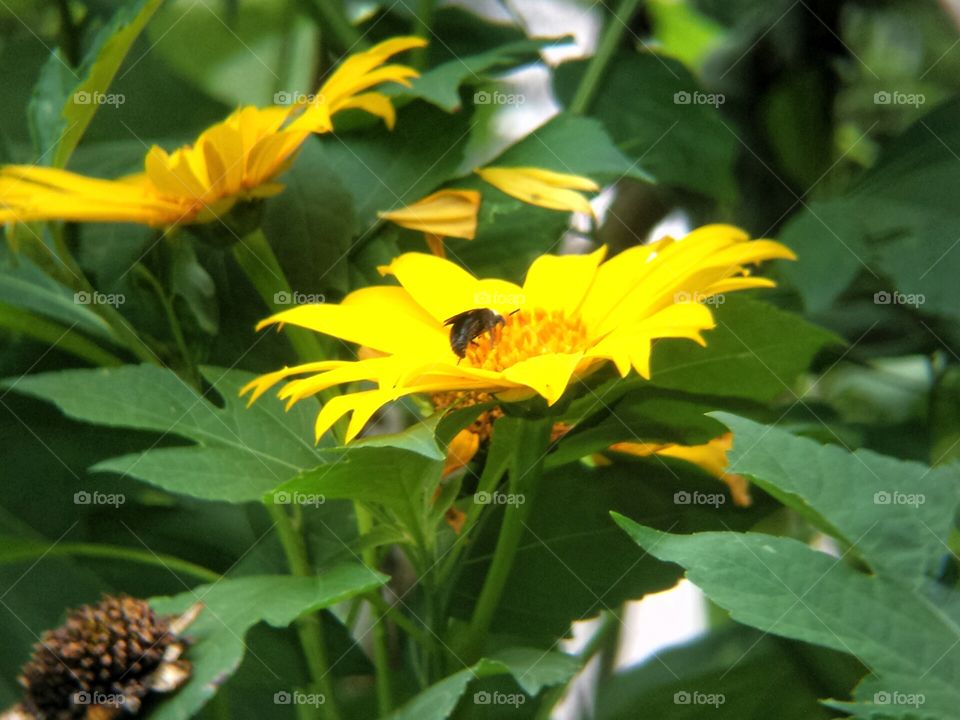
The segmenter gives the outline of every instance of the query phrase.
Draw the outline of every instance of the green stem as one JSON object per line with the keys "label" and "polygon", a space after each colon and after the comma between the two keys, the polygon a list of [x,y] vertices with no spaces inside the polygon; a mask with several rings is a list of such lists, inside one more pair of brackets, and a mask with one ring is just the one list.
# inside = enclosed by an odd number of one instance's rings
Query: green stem
{"label": "green stem", "polygon": [[[141,361],[162,366],[160,359],[144,342],[131,327],[122,314],[111,306],[99,303],[94,303],[89,307],[110,325],[111,329],[120,341]],[[62,232],[54,234],[58,257],[69,270],[73,277],[74,289],[92,294],[97,292],[90,282],[70,251]]]}
{"label": "green stem", "polygon": [[[413,29],[413,34],[428,41],[431,39],[433,18],[435,7],[435,0],[417,0],[416,8],[414,16]],[[425,69],[427,56],[427,48],[416,48],[411,55],[411,63],[413,67],[419,70]]]}
{"label": "green stem", "polygon": [[526,520],[530,513],[543,467],[543,463],[551,434],[552,420],[548,418],[534,420],[517,418],[509,428],[502,423],[499,429],[516,432],[513,455],[510,464],[508,487],[513,499],[507,503],[493,558],[472,616],[461,642],[465,662],[473,662],[479,658],[483,642],[488,632],[515,561],[519,543],[524,533]]}
{"label": "green stem", "polygon": [[639,7],[641,0],[623,0],[607,24],[596,51],[589,63],[569,107],[570,112],[576,114],[583,114],[587,112],[602,78],[610,61],[618,48],[631,19]]}
{"label": "green stem", "polygon": [[[262,230],[257,229],[233,245],[233,254],[238,263],[264,302],[273,313],[290,309],[293,292],[286,277]],[[289,327],[284,330],[299,358],[305,362],[319,360],[333,356],[332,348],[324,346],[318,335],[301,328]]]}
{"label": "green stem", "polygon": [[313,6],[321,22],[322,29],[329,32],[336,40],[341,51],[353,51],[366,49],[369,45],[360,33],[349,21],[344,11],[343,5],[337,0],[313,0]]}
{"label": "green stem", "polygon": [[20,333],[72,354],[94,365],[101,366],[113,366],[122,365],[123,361],[112,353],[98,345],[77,331],[13,306],[0,303],[0,326],[13,332]]}
{"label": "green stem", "polygon": [[[298,634],[304,654],[313,681],[323,694],[326,700],[322,705],[316,706],[319,716],[324,716],[330,720],[340,720],[326,649],[322,619],[319,614],[310,614],[299,617],[296,624]],[[278,534],[292,574],[298,577],[313,577],[303,538],[294,527],[290,517],[283,506],[266,503],[266,507],[276,524]]]}
{"label": "green stem", "polygon": [[[372,634],[376,687],[379,715],[384,718],[392,711],[392,690],[390,680],[390,664],[389,655],[386,644],[386,630],[383,623],[386,617],[386,612],[382,610],[373,618]],[[370,512],[358,502],[354,506],[359,537],[362,537],[373,528],[373,518]],[[363,562],[375,572],[378,568],[376,548],[363,549],[362,556]],[[370,595],[380,598],[377,590]]]}
{"label": "green stem", "polygon": [[150,285],[163,308],[167,322],[183,361],[185,369],[194,385],[200,387],[200,377],[189,352],[186,340],[172,304],[159,280],[142,264],[135,265],[135,271]]}
{"label": "green stem", "polygon": [[383,615],[393,621],[396,625],[402,629],[413,639],[422,645],[428,645],[433,643],[434,641],[428,634],[419,628],[399,610],[397,604],[390,604],[378,594],[372,594],[367,596],[367,600]]}
{"label": "green stem", "polygon": [[40,545],[33,547],[15,548],[11,550],[5,550],[0,558],[0,564],[32,559],[38,557],[70,556],[121,560],[159,567],[188,574],[206,582],[214,583],[223,577],[214,571],[178,557],[133,549],[127,547],[86,543],[62,543],[52,547]]}

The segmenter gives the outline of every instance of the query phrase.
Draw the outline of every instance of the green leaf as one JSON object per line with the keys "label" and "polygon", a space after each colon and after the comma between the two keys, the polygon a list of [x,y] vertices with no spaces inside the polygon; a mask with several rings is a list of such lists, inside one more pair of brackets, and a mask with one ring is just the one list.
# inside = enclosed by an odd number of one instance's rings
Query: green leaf
{"label": "green leaf", "polygon": [[670,340],[657,342],[652,354],[652,382],[658,386],[700,394],[742,398],[766,403],[790,389],[797,376],[806,369],[818,351],[828,345],[843,342],[834,335],[772,305],[733,295],[717,296],[724,301],[713,310],[717,328],[704,334],[708,345],[704,348],[689,341]]}
{"label": "green leaf", "polygon": [[[798,253],[799,262],[785,270],[811,310],[823,310],[835,301],[857,273],[866,273],[878,286],[896,290],[907,297],[898,304],[919,308],[922,312],[939,314],[954,320],[960,317],[960,289],[953,280],[960,271],[960,256],[954,243],[960,232],[952,190],[960,180],[960,168],[951,149],[960,146],[960,101],[955,100],[937,107],[884,149],[879,162],[862,177],[851,190],[840,197],[811,204],[808,210],[797,215],[783,232],[782,239]],[[878,303],[892,304],[889,296]]]}
{"label": "green leaf", "polygon": [[614,144],[604,127],[598,120],[563,113],[553,118],[505,151],[487,165],[507,167],[533,166],[558,172],[584,175],[596,180],[617,180],[626,176],[649,181],[649,176],[635,163],[631,162]]}
{"label": "green leaf", "polygon": [[[76,72],[69,68],[59,51],[55,51],[44,66],[28,110],[39,157],[44,158],[52,152],[50,164],[55,167],[65,167],[70,157],[101,104],[100,98],[110,99],[106,92],[135,40],[156,10],[160,7],[162,0],[137,0],[121,7],[109,23],[100,30]],[[117,96],[116,100],[122,105],[122,96]]]}
{"label": "green leaf", "polygon": [[810,518],[846,546],[837,558],[795,540],[756,533],[712,532],[683,536],[652,530],[614,512],[614,519],[648,554],[686,568],[687,577],[736,620],[761,630],[850,653],[864,663],[875,677],[856,691],[857,705],[857,717],[888,717],[889,708],[871,708],[873,693],[926,695],[922,717],[947,718],[953,714],[938,709],[956,706],[960,698],[955,682],[960,666],[960,594],[948,579],[941,580],[944,559],[951,554],[948,542],[960,499],[960,471],[957,467],[932,468],[863,451],[852,453],[727,414],[717,414],[735,433],[730,469],[750,475],[757,483]]}
{"label": "green leaf", "polygon": [[8,255],[0,260],[0,302],[22,308],[50,318],[102,340],[112,340],[112,334],[106,322],[83,302],[85,297],[60,284],[46,274],[26,257]]}
{"label": "green leaf", "polygon": [[264,502],[278,502],[277,498],[305,496],[321,496],[325,499],[348,499],[390,509],[399,517],[408,530],[423,529],[426,515],[432,503],[432,493],[440,479],[443,463],[442,458],[433,458],[413,451],[387,446],[379,447],[375,445],[354,446],[322,450],[317,455],[318,466],[302,472],[264,496]]}
{"label": "green leaf", "polygon": [[586,423],[579,425],[561,440],[546,461],[548,467],[555,467],[607,449],[612,444],[625,441],[648,442],[672,442],[691,445],[703,444],[723,433],[723,425],[703,415],[713,407],[663,395],[647,387],[606,403],[601,395],[595,398],[591,393],[584,398],[589,405],[591,397],[596,401],[599,417],[593,417]]}
{"label": "green leaf", "polygon": [[264,492],[323,460],[311,443],[314,412],[306,402],[284,413],[282,402],[266,395],[248,409],[238,390],[254,376],[239,371],[204,368],[203,373],[225,404],[219,408],[169,370],[143,365],[101,370],[72,370],[28,376],[5,384],[21,393],[53,402],[69,417],[106,426],[141,429],[184,438],[197,443],[183,447],[159,447],[101,462],[92,469],[129,475],[169,491],[208,500],[243,502],[260,500]]}
{"label": "green leaf", "polygon": [[[317,142],[308,140],[301,149],[291,169],[281,177],[285,190],[265,204],[262,227],[294,292],[301,295],[313,295],[326,291],[344,294],[349,290],[347,257],[355,230],[354,202],[337,175],[326,170],[322,150]],[[302,305],[309,301],[321,301],[326,298],[291,299]]]}
{"label": "green leaf", "polygon": [[941,561],[960,499],[960,473],[955,466],[932,468],[917,462],[904,461],[864,450],[851,453],[836,445],[823,445],[772,426],[768,426],[726,413],[712,413],[733,432],[735,441],[728,458],[731,471],[749,476],[758,484],[792,507],[808,514],[811,510],[826,522],[829,529],[877,572],[887,574],[909,584],[918,585],[935,573]]}
{"label": "green leaf", "polygon": [[215,695],[219,687],[239,666],[245,651],[244,639],[249,629],[261,621],[281,629],[303,614],[317,611],[382,586],[388,578],[360,565],[340,565],[316,577],[258,576],[223,580],[214,584],[201,586],[172,597],[153,598],[150,603],[159,614],[180,614],[198,602],[203,602],[203,608],[194,624],[190,626],[186,634],[194,640],[186,655],[194,667],[190,682],[165,701],[150,715],[155,720],[185,720],[191,717]]}
{"label": "green leaf", "polygon": [[715,603],[728,610],[735,620],[769,632],[854,654],[879,678],[889,691],[904,692],[901,678],[926,679],[934,703],[960,703],[954,680],[960,671],[960,627],[926,598],[912,592],[894,578],[862,574],[842,561],[791,539],[751,533],[714,532],[683,536],[652,530],[614,512],[614,519],[646,552],[662,560],[684,566],[688,578],[700,587]]}
{"label": "green leaf", "polygon": [[337,135],[327,136],[319,140],[323,153],[315,171],[337,176],[352,197],[358,232],[362,232],[375,222],[377,211],[388,211],[415,201],[428,194],[452,177],[461,160],[462,148],[467,139],[468,127],[466,119],[461,115],[449,115],[424,102],[414,102],[399,111],[395,130],[385,133],[379,124],[344,136]]}
{"label": "green leaf", "polygon": [[[539,51],[546,46],[556,45],[558,41],[537,39],[519,41],[500,46],[482,53],[455,58],[430,69],[413,81],[412,87],[398,90],[392,94],[422,98],[447,112],[456,112],[462,108],[459,91],[460,86],[466,84],[475,85],[483,81],[485,74],[497,70],[504,70],[526,62],[539,60]],[[480,90],[475,97],[475,103],[488,104],[492,96],[488,92],[486,98]]]}
{"label": "green leaf", "polygon": [[[473,666],[460,671],[429,687],[389,716],[388,720],[444,720],[450,717],[460,701],[469,683],[473,680],[505,674],[511,675],[526,694],[536,696],[543,687],[564,684],[579,670],[580,664],[576,658],[558,653],[547,653],[533,648],[511,648],[480,660]],[[475,698],[474,702],[484,703],[482,699]]]}
{"label": "green leaf", "polygon": [[[730,200],[736,196],[736,185],[733,175],[734,161],[739,144],[734,133],[727,128],[716,105],[692,101],[694,97],[709,99],[690,72],[678,62],[654,53],[641,54],[624,52],[611,62],[598,90],[590,113],[600,120],[619,150],[635,165],[633,174],[655,178],[657,183],[683,187],[723,200]],[[586,66],[585,60],[561,64],[554,75],[554,87],[561,101],[567,105],[572,99]],[[678,102],[676,98],[687,98],[688,102]]]}
{"label": "green leaf", "polygon": [[[759,518],[758,509],[745,510],[733,507],[721,482],[684,463],[669,464],[656,457],[643,459],[619,458],[608,467],[591,467],[581,464],[567,464],[544,473],[514,564],[497,611],[496,632],[548,646],[567,633],[571,622],[672,586],[679,576],[674,569],[646,558],[639,561],[608,516],[612,507],[662,528],[693,530],[748,527]],[[454,584],[450,612],[459,617],[468,617],[487,572],[499,522],[497,514],[480,529],[467,555],[458,563],[462,571]],[[717,505],[688,505],[676,501],[680,492],[717,496]]]}
{"label": "green leaf", "polygon": [[[791,642],[738,625],[728,624],[682,646],[659,651],[650,659],[602,679],[597,691],[596,720],[633,720],[638,717],[661,717],[673,720],[699,720],[706,717],[716,720],[741,720],[745,718],[771,717],[780,720],[829,720],[836,715],[820,704],[818,700],[826,694],[845,695],[863,672],[862,666],[845,655],[814,646]],[[756,692],[762,686],[778,688],[776,693]],[[710,704],[711,695],[719,704]]]}

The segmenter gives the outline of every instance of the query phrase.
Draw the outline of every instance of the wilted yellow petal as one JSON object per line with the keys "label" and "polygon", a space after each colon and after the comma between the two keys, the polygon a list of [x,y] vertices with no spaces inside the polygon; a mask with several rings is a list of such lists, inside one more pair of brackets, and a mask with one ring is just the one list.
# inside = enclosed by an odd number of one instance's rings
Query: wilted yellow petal
{"label": "wilted yellow petal", "polygon": [[538,168],[524,167],[487,167],[475,171],[483,180],[505,193],[529,204],[556,210],[584,213],[594,215],[588,199],[577,191],[595,192],[600,189],[598,185],[587,177],[550,171]]}
{"label": "wilted yellow petal", "polygon": [[402,227],[438,236],[471,239],[475,237],[480,199],[480,193],[473,190],[444,189],[436,192],[400,209],[378,213],[379,217],[390,221]]}

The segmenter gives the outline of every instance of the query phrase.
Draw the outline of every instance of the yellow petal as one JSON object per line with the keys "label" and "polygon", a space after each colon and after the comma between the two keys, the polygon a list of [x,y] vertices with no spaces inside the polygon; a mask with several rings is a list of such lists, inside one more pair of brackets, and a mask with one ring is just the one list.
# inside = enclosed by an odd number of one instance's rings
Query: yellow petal
{"label": "yellow petal", "polygon": [[529,204],[556,210],[593,214],[589,201],[576,190],[596,192],[600,187],[588,178],[580,176],[527,167],[487,167],[475,171],[483,180],[505,193]]}
{"label": "yellow petal", "polygon": [[239,392],[240,396],[251,393],[248,403],[248,407],[272,387],[282,380],[293,375],[308,373],[324,372],[341,366],[354,364],[347,361],[319,361],[290,367],[288,366],[280,370],[262,375],[247,383]]}
{"label": "yellow petal", "polygon": [[381,273],[394,275],[416,302],[441,324],[454,315],[472,309],[485,307],[497,310],[502,314],[509,313],[525,300],[523,290],[515,284],[500,280],[479,280],[456,264],[446,259],[423,253],[407,253],[398,257],[388,266],[379,268]]}
{"label": "yellow petal", "polygon": [[549,406],[555,404],[566,390],[583,356],[583,353],[559,354],[560,353],[532,357],[517,363],[504,371],[502,376],[511,381],[529,387],[545,398]]}
{"label": "yellow petal", "polygon": [[430,353],[450,353],[447,334],[440,324],[434,321],[427,323],[422,312],[401,288],[366,288],[361,296],[346,299],[342,304],[318,304],[298,306],[276,314],[261,322],[257,329],[273,324],[290,324],[326,334],[387,353],[401,352],[411,348]]}
{"label": "yellow petal", "polygon": [[443,476],[447,476],[469,464],[479,450],[480,440],[479,435],[466,429],[460,431],[451,441],[447,448]]}
{"label": "yellow petal", "polygon": [[444,189],[431,194],[405,207],[387,212],[378,213],[379,217],[395,223],[402,227],[438,236],[471,239],[475,237],[480,199],[480,193],[473,190]]}
{"label": "yellow petal", "polygon": [[543,255],[535,259],[528,271],[523,287],[526,304],[547,310],[561,310],[569,317],[578,309],[593,284],[597,269],[606,254],[606,247],[602,246],[592,253],[585,255]]}

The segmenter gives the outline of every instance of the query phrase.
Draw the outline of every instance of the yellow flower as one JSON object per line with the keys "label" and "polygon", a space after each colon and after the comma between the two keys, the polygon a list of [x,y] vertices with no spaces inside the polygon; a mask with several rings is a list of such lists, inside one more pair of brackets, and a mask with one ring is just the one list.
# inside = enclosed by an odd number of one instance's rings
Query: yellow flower
{"label": "yellow flower", "polygon": [[623,442],[612,445],[610,450],[640,457],[646,457],[654,454],[679,459],[694,464],[709,474],[721,480],[727,484],[735,503],[740,506],[745,507],[752,504],[747,481],[742,475],[727,472],[728,463],[727,456],[733,445],[733,433],[726,433],[702,445],[688,446],[666,443]]}
{"label": "yellow flower", "polygon": [[488,167],[475,171],[483,180],[501,191],[526,203],[550,209],[584,213],[593,215],[593,211],[587,198],[578,191],[598,192],[600,187],[588,178],[576,175],[560,173],[533,167]]}
{"label": "yellow flower", "polygon": [[305,112],[293,123],[295,127],[308,129],[313,132],[322,133],[333,131],[332,115],[345,109],[359,109],[381,117],[391,130],[395,123],[395,110],[388,96],[378,92],[363,92],[375,86],[388,82],[410,86],[410,80],[419,76],[418,72],[411,67],[397,64],[383,65],[385,61],[394,55],[410,49],[424,47],[428,41],[417,37],[399,37],[384,41],[368,50],[351,56],[338,67],[320,89],[315,100],[307,105]]}
{"label": "yellow flower", "polygon": [[[258,325],[289,324],[328,334],[367,348],[363,360],[315,362],[283,369],[257,378],[242,390],[251,393],[251,402],[277,383],[294,375],[307,375],[287,383],[278,394],[291,404],[334,386],[367,380],[377,387],[334,397],[321,408],[315,427],[317,439],[344,415],[351,414],[346,441],[357,436],[380,406],[413,393],[473,392],[494,394],[504,403],[540,395],[552,406],[572,383],[611,361],[623,377],[632,370],[649,378],[651,345],[656,338],[688,338],[705,345],[701,332],[715,326],[710,310],[698,301],[719,293],[773,285],[771,280],[749,276],[746,265],[776,258],[794,258],[791,250],[771,240],[751,240],[740,229],[716,224],[699,228],[678,242],[668,238],[649,245],[634,247],[603,263],[605,247],[589,255],[541,256],[530,266],[523,286],[499,279],[479,279],[446,259],[419,253],[403,254],[381,272],[395,276],[401,285],[367,287],[351,293],[339,304],[305,305],[276,314]],[[503,322],[474,340],[461,360],[452,350],[447,319],[478,307],[499,312]]]}
{"label": "yellow flower", "polygon": [[428,245],[433,253],[441,257],[446,257],[442,238],[453,237],[471,240],[475,237],[480,200],[480,193],[474,190],[444,189],[427,196],[408,206],[388,212],[379,212],[377,216],[405,228],[424,232]]}
{"label": "yellow flower", "polygon": [[375,85],[390,81],[407,83],[417,72],[402,65],[380,66],[387,57],[406,48],[423,45],[417,38],[398,38],[347,59],[320,90],[317,100],[295,119],[289,120],[301,107],[243,107],[203,132],[195,142],[169,153],[154,145],[145,157],[144,172],[113,180],[91,178],[65,170],[17,164],[0,168],[0,223],[51,220],[87,222],[135,222],[155,227],[207,222],[228,213],[237,202],[273,196],[283,189],[274,179],[288,168],[300,146],[311,133],[332,131],[331,116],[342,109],[359,108],[385,118],[392,125],[394,115],[388,99],[375,91],[354,95]]}

